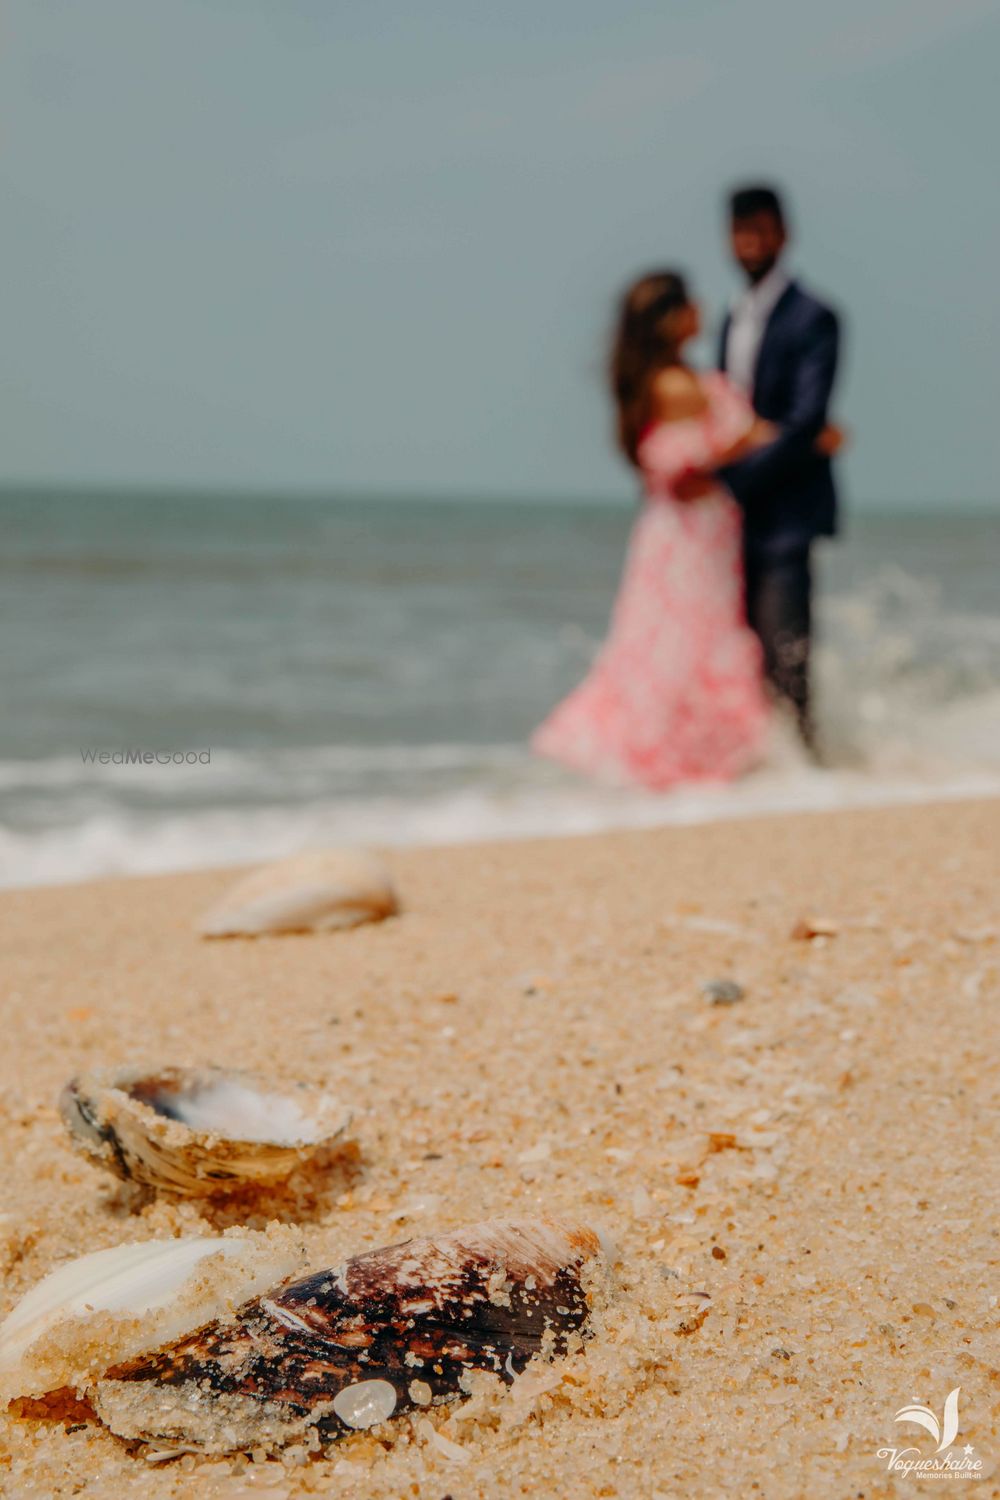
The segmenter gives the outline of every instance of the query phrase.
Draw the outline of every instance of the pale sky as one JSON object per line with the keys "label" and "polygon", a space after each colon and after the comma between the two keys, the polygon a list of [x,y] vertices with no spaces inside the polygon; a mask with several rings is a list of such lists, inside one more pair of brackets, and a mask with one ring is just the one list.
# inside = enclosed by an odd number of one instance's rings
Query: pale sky
{"label": "pale sky", "polygon": [[612,451],[601,369],[610,310],[623,281],[658,264],[688,269],[714,318],[735,288],[721,236],[721,193],[735,178],[773,177],[787,188],[798,228],[793,267],[849,315],[848,365],[837,410],[855,434],[847,471],[855,504],[995,504],[1000,490],[997,143],[1000,0],[760,0],[754,5],[718,0],[507,0],[500,6],[456,0],[86,0],[7,0],[0,77],[0,170],[4,203],[3,339],[0,343],[0,479],[243,486],[423,494],[609,496],[631,492],[631,479]]}

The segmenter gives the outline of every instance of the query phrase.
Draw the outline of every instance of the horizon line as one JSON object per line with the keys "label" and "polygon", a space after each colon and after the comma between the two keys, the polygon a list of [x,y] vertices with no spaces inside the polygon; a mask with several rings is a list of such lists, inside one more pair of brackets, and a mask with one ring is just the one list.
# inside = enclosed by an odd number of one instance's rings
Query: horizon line
{"label": "horizon line", "polygon": [[[438,490],[349,488],[302,485],[218,483],[205,481],[107,480],[70,480],[27,478],[0,478],[0,500],[26,494],[49,498],[131,498],[140,502],[155,498],[203,498],[257,501],[280,499],[293,503],[370,504],[427,504],[591,506],[597,508],[631,508],[636,499],[623,494],[540,491],[474,491],[447,486]],[[1000,497],[891,498],[884,496],[848,502],[847,513],[988,514],[1000,511]]]}

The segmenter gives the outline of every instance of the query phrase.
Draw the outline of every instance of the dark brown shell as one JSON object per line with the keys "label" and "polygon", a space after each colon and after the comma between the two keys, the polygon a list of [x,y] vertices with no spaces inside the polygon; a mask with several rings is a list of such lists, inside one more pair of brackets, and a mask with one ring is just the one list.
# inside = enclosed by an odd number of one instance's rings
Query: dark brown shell
{"label": "dark brown shell", "polygon": [[590,1307],[580,1278],[584,1263],[599,1255],[598,1237],[588,1228],[540,1220],[488,1222],[435,1239],[413,1240],[354,1258],[340,1269],[320,1272],[250,1302],[230,1321],[209,1326],[163,1350],[110,1371],[95,1391],[99,1416],[120,1436],[220,1452],[259,1446],[273,1448],[308,1438],[310,1428],[327,1444],[352,1429],[334,1409],[334,1398],[360,1382],[386,1382],[395,1395],[379,1385],[394,1413],[457,1396],[464,1372],[485,1368],[510,1382],[536,1353],[564,1353],[570,1335],[584,1332]]}

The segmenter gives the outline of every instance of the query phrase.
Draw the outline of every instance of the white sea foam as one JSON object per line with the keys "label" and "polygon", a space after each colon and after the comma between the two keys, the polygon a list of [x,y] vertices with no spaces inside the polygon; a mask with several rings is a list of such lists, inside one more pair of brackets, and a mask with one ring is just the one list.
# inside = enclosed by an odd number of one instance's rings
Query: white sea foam
{"label": "white sea foam", "polygon": [[[806,764],[786,740],[775,747],[767,764],[734,785],[699,785],[656,795],[634,789],[590,785],[540,766],[520,747],[421,747],[392,747],[391,754],[412,767],[420,749],[433,752],[424,761],[466,769],[466,784],[410,795],[307,797],[292,803],[267,798],[290,774],[290,759],[263,768],[247,757],[227,756],[226,788],[236,805],[172,809],[151,795],[143,809],[124,809],[109,795],[82,816],[80,810],[47,828],[0,829],[0,884],[12,886],[65,882],[115,874],[148,873],[260,861],[322,844],[363,843],[392,846],[583,834],[607,829],[687,824],[776,813],[1000,796],[997,718],[989,705],[992,728],[968,704],[954,716],[970,749],[980,738],[985,753],[956,758],[910,742],[889,746],[877,761],[822,769]],[[949,744],[948,728],[941,722],[929,725],[929,740]],[[319,770],[325,754],[344,763],[336,750],[314,754],[312,770]]]}

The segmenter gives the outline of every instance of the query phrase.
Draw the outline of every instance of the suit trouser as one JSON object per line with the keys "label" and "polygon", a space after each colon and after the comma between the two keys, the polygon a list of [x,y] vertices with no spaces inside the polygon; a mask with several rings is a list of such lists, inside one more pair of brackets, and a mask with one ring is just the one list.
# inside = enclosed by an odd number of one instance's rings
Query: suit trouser
{"label": "suit trouser", "polygon": [[809,667],[811,626],[811,559],[808,547],[790,554],[774,557],[755,555],[748,550],[745,560],[746,611],[748,623],[761,641],[766,676],[777,696],[791,705],[803,740],[811,747],[815,739],[810,709]]}

